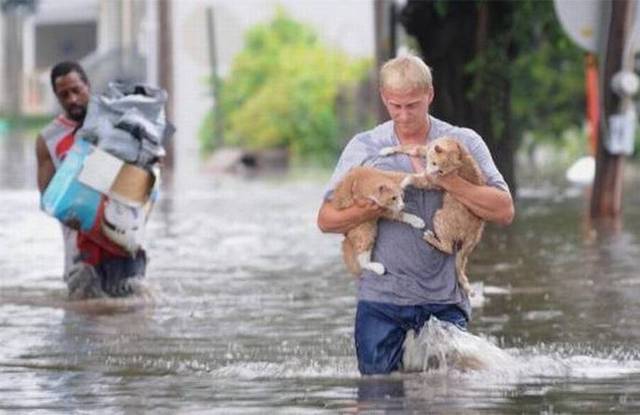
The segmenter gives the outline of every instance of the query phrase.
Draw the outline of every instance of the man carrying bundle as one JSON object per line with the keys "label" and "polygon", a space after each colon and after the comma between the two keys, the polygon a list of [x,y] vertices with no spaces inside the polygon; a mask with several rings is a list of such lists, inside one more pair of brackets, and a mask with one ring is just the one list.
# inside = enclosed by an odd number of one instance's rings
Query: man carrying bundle
{"label": "man carrying bundle", "polygon": [[[80,229],[80,224],[74,220],[62,223],[64,250],[64,280],[67,284],[70,299],[80,299],[114,297],[125,297],[136,293],[140,280],[144,279],[147,262],[146,251],[140,247],[131,253],[114,243],[99,243],[85,230]],[[75,143],[78,130],[83,126],[90,100],[90,83],[84,70],[77,62],[61,62],[54,66],[51,72],[51,85],[63,112],[41,131],[36,142],[37,166],[37,180],[40,193],[44,193],[68,153]]]}

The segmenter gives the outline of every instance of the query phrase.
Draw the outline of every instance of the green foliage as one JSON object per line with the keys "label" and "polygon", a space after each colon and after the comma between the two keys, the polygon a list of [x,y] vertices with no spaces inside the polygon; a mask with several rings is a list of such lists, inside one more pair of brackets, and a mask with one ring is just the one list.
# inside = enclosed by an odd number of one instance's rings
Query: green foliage
{"label": "green foliage", "polygon": [[0,114],[0,132],[11,130],[20,130],[22,131],[35,132],[31,135],[35,136],[39,130],[43,128],[51,121],[51,117],[48,115],[44,116],[36,115],[37,116],[29,115],[10,115]]}
{"label": "green foliage", "polygon": [[[537,139],[561,142],[560,138],[565,130],[571,128],[580,128],[584,120],[584,54],[564,33],[556,16],[551,1],[523,0],[511,3],[513,10],[512,22],[503,22],[511,26],[510,30],[501,29],[491,35],[486,46],[465,69],[474,76],[474,83],[469,93],[470,97],[479,96],[488,103],[494,137],[501,137],[505,126],[503,117],[505,113],[503,94],[509,93],[514,137],[521,137],[524,133],[531,134]],[[484,2],[478,1],[478,8]]]}
{"label": "green foliage", "polygon": [[537,139],[559,139],[565,130],[571,128],[581,128],[584,118],[585,109],[584,74],[584,52],[569,39],[562,29],[553,9],[553,2],[529,0],[517,3],[515,26],[528,24],[527,30],[516,31],[515,43],[520,50],[517,60],[511,65],[510,74],[512,81],[512,110],[515,125],[520,129],[532,132]]}
{"label": "green foliage", "polygon": [[449,10],[449,5],[448,1],[444,0],[436,0],[434,3],[434,7],[436,12],[439,17],[443,17],[446,16]]}
{"label": "green foliage", "polygon": [[[356,61],[339,52],[330,50],[323,45],[311,29],[290,18],[280,9],[273,20],[268,23],[255,26],[246,36],[246,46],[235,58],[229,77],[222,81],[220,92],[220,106],[223,129],[224,144],[253,149],[288,148],[294,159],[313,160],[322,162],[334,160],[341,147],[345,137],[344,124],[338,115],[336,103],[340,96],[353,90],[366,73],[370,63],[364,60]],[[204,151],[214,148],[212,131],[215,125],[213,118],[210,114],[203,124],[201,137]]]}

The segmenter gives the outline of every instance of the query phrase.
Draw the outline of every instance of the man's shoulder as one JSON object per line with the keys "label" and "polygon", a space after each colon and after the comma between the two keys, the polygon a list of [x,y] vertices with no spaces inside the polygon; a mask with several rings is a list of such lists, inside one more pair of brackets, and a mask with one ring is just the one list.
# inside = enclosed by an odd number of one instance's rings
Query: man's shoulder
{"label": "man's shoulder", "polygon": [[476,149],[485,146],[483,138],[474,130],[470,128],[453,125],[444,121],[438,119],[432,118],[432,125],[435,130],[431,138],[434,139],[444,136],[448,136],[456,139],[462,142],[467,148],[473,152]]}
{"label": "man's shoulder", "polygon": [[391,120],[374,127],[371,129],[358,133],[350,140],[349,144],[354,144],[370,146],[384,146],[393,144],[393,128]]}
{"label": "man's shoulder", "polygon": [[59,115],[54,118],[44,127],[40,130],[39,135],[45,140],[50,137],[57,135],[61,132],[70,131],[75,129],[76,125],[74,122],[68,119],[61,115]]}
{"label": "man's shoulder", "polygon": [[337,184],[349,170],[353,167],[367,164],[378,157],[379,151],[382,147],[393,145],[393,130],[391,122],[387,122],[379,125],[369,130],[356,134],[346,145],[341,154],[325,192],[325,201],[329,196]]}
{"label": "man's shoulder", "polygon": [[379,125],[369,130],[358,133],[348,142],[342,152],[339,165],[360,165],[378,156],[380,149],[388,146],[392,146],[396,144],[394,140],[393,127],[390,121]]}
{"label": "man's shoulder", "polygon": [[452,136],[455,138],[466,140],[482,140],[481,136],[474,130],[470,128],[466,127],[457,126],[449,123],[445,121],[432,117],[432,126],[435,130],[434,132],[435,138],[442,136]]}

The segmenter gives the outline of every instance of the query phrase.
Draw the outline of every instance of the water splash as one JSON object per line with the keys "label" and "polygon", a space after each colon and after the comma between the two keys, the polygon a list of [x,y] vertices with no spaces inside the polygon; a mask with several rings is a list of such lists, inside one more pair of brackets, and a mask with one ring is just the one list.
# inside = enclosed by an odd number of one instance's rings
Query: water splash
{"label": "water splash", "polygon": [[513,366],[516,360],[505,351],[485,339],[462,330],[450,323],[443,322],[432,316],[417,336],[413,330],[408,331],[404,346],[404,355],[402,364],[405,371],[426,371],[431,370],[441,372],[447,372],[450,368],[464,371]]}
{"label": "water splash", "polygon": [[582,349],[573,345],[564,346],[560,345],[551,346],[541,345],[523,349],[502,349],[487,339],[460,329],[450,323],[431,318],[417,336],[413,331],[409,331],[404,346],[403,368],[404,372],[419,372],[433,376],[461,376],[472,382],[477,381],[483,385],[492,384],[515,384],[545,382],[551,379],[610,379],[640,374],[640,357],[639,353],[616,350],[608,352],[597,351],[590,348]]}

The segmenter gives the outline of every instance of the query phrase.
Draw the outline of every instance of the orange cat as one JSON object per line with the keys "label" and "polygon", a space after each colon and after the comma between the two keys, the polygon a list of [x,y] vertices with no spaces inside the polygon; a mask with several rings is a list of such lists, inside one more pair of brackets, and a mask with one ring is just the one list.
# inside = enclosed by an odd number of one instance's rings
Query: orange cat
{"label": "orange cat", "polygon": [[[456,265],[456,271],[459,283],[468,295],[473,293],[466,272],[466,267],[469,256],[481,238],[485,222],[473,213],[469,209],[447,192],[445,192],[442,206],[435,214],[433,220],[433,231],[427,230],[424,234],[424,239],[433,246],[443,252],[453,255],[457,248]],[[386,155],[397,153],[403,153],[415,156],[426,157],[426,167],[424,173],[407,176],[401,183],[403,188],[410,185],[420,188],[434,188],[432,176],[445,176],[455,171],[462,178],[476,185],[483,185],[487,182],[477,163],[463,144],[451,137],[441,137],[424,146],[414,145],[402,145],[383,149],[379,154]]]}
{"label": "orange cat", "polygon": [[[331,202],[335,208],[340,210],[352,206],[358,198],[371,200],[386,209],[383,217],[404,222],[416,228],[424,228],[425,224],[423,220],[417,216],[401,211],[404,207],[403,192],[400,182],[408,176],[406,173],[384,171],[370,167],[353,167],[337,185],[332,197]],[[359,276],[363,269],[368,269],[382,276],[385,272],[384,264],[371,262],[371,255],[377,232],[377,219],[362,223],[346,232],[342,245],[343,257],[348,270],[355,276]]]}

